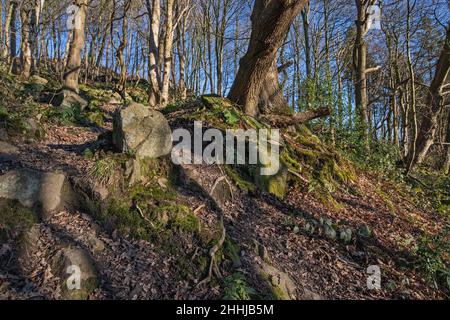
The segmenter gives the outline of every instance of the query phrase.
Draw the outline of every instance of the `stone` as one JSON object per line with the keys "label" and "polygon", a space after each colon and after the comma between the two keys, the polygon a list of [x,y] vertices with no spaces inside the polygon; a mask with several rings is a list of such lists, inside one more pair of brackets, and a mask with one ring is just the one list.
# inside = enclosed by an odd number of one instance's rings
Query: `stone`
{"label": "stone", "polygon": [[346,228],[342,230],[341,229],[340,236],[340,240],[344,242],[345,243],[350,243],[352,239],[352,230],[350,228]]}
{"label": "stone", "polygon": [[6,142],[0,140],[0,161],[10,161],[14,160],[19,152],[19,149],[16,147]]}
{"label": "stone", "polygon": [[0,177],[0,198],[19,201],[24,206],[28,208],[35,208],[37,204],[40,209],[40,213],[45,220],[62,205],[63,186],[66,179],[64,173],[54,172],[43,172],[27,169],[9,171]]}
{"label": "stone", "polygon": [[115,92],[114,92],[111,97],[108,103],[108,104],[115,105],[120,105],[122,102],[122,98],[119,93]]}
{"label": "stone", "polygon": [[129,159],[125,164],[125,176],[127,179],[130,186],[132,186],[141,181],[142,177],[142,170],[140,161],[135,159]]}
{"label": "stone", "polygon": [[94,254],[99,253],[105,250],[105,245],[103,241],[99,239],[95,233],[91,233],[87,235],[87,240],[89,248]]}
{"label": "stone", "polygon": [[262,243],[255,239],[254,242],[255,249],[255,253],[266,263],[271,263],[271,259],[268,251],[266,247]]}
{"label": "stone", "polygon": [[[93,292],[99,285],[99,278],[93,261],[89,254],[84,250],[78,247],[67,245],[58,251],[52,259],[51,264],[52,273],[59,277],[62,296],[62,300],[87,300]],[[79,276],[79,282],[77,282],[77,276]],[[78,275],[77,271],[81,271]]]}
{"label": "stone", "polygon": [[40,139],[44,137],[45,133],[43,128],[37,119],[31,118],[26,118],[24,122],[26,136],[33,139]]}
{"label": "stone", "polygon": [[367,225],[362,225],[358,230],[358,235],[368,238],[371,237],[372,233],[372,232],[369,226]]}
{"label": "stone", "polygon": [[90,179],[86,179],[82,177],[78,176],[72,176],[70,179],[70,186],[71,190],[68,191],[69,195],[73,195],[72,199],[69,198],[71,202],[70,207],[78,210],[87,212],[94,215],[100,214],[105,207],[110,194],[109,190],[104,186]]}
{"label": "stone", "polygon": [[30,77],[29,82],[33,84],[41,85],[46,86],[44,85],[48,84],[48,80],[44,78],[37,75],[34,75]]}
{"label": "stone", "polygon": [[318,225],[319,224],[315,221],[309,221],[305,224],[304,229],[305,231],[311,234],[314,234]]}
{"label": "stone", "polygon": [[266,192],[272,194],[281,199],[283,199],[287,193],[287,189],[288,169],[282,166],[276,175],[269,176],[265,176],[258,173],[260,171],[259,168],[256,170],[255,177],[255,184],[261,191]]}
{"label": "stone", "polygon": [[52,104],[57,107],[68,108],[77,107],[77,106],[81,109],[79,110],[83,110],[88,106],[88,102],[77,93],[73,91],[65,89],[62,90],[56,95],[52,101]]}
{"label": "stone", "polygon": [[118,109],[114,115],[113,126],[113,145],[121,152],[135,156],[138,159],[143,159],[150,158],[155,159],[170,154],[172,147],[172,133],[167,120],[162,114],[143,105],[136,103],[132,103],[125,107]]}
{"label": "stone", "polygon": [[337,236],[337,233],[333,226],[328,224],[325,224],[324,227],[324,232],[326,237],[332,240],[335,240]]}
{"label": "stone", "polygon": [[275,299],[282,300],[291,300],[295,299],[296,287],[293,281],[288,274],[279,270],[273,266],[265,262],[262,262],[259,268],[259,272],[263,279],[266,279],[270,288]]}

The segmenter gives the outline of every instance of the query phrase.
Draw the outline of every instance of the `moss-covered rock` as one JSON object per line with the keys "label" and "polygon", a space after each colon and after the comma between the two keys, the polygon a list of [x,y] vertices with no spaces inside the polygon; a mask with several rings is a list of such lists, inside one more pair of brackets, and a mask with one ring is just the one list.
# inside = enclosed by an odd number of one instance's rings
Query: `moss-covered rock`
{"label": "moss-covered rock", "polygon": [[98,275],[95,267],[94,262],[87,252],[78,247],[70,246],[66,246],[59,250],[53,258],[51,263],[52,273],[58,276],[60,280],[60,284],[63,300],[87,300],[93,292],[99,285]]}
{"label": "moss-covered rock", "polygon": [[294,283],[287,273],[281,271],[266,262],[262,262],[258,270],[260,277],[265,280],[266,284],[270,290],[270,294],[273,299],[278,300],[292,300],[296,298],[296,287]]}
{"label": "moss-covered rock", "polygon": [[275,175],[267,176],[259,174],[260,170],[255,170],[255,183],[258,188],[263,192],[267,192],[276,196],[281,199],[285,197],[287,190],[288,171],[287,171],[286,167],[282,166],[279,171]]}

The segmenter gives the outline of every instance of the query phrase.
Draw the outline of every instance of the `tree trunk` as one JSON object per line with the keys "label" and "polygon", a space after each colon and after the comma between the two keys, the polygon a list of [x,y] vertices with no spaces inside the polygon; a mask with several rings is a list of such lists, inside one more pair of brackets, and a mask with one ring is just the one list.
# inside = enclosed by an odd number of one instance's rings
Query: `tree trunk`
{"label": "tree trunk", "polygon": [[311,49],[310,42],[309,29],[310,23],[309,19],[310,15],[310,7],[309,2],[305,7],[301,14],[302,18],[304,35],[305,45],[305,57],[306,75],[308,80],[311,79],[312,75],[311,64]]}
{"label": "tree trunk", "polygon": [[[278,73],[276,69],[277,53],[283,42],[288,32],[293,21],[306,4],[308,0],[298,0],[294,1],[282,0],[256,0],[254,6],[251,19],[252,21],[252,31],[247,52],[240,62],[240,67],[228,97],[237,104],[244,106],[245,111],[248,115],[255,116],[259,113],[260,98],[263,87],[266,83],[272,84],[274,79],[278,80]],[[281,100],[282,93],[279,89],[278,83],[276,91],[280,91],[271,98],[281,101],[285,104],[284,97]],[[270,95],[273,88],[267,88]],[[269,78],[273,79],[265,81]]]}
{"label": "tree trunk", "polygon": [[[0,54],[2,54],[4,49],[3,32],[4,34],[3,16],[3,3],[4,1],[2,0],[0,3]],[[8,11],[7,7],[6,8]]]}
{"label": "tree trunk", "polygon": [[173,30],[173,20],[174,0],[167,0],[166,17],[166,27],[164,41],[164,67],[161,97],[160,106],[164,107],[168,104],[169,98],[170,79],[172,64],[172,50],[174,33]]}
{"label": "tree trunk", "polygon": [[450,173],[450,110],[446,113],[448,114],[447,119],[448,117],[447,123],[446,142],[448,145],[446,146],[447,152],[446,156],[446,160],[444,164],[444,171],[446,175],[449,175]]}
{"label": "tree trunk", "polygon": [[356,35],[354,53],[355,83],[355,102],[359,119],[359,124],[363,140],[368,147],[369,131],[369,119],[367,109],[368,105],[367,90],[367,76],[366,72],[367,68],[367,45],[364,38],[368,31],[367,16],[367,1],[363,0],[355,0],[357,9],[356,31]]}
{"label": "tree trunk", "polygon": [[16,21],[17,13],[18,3],[16,0],[12,0],[14,1],[11,1],[11,10],[10,27],[9,48],[10,60],[12,72],[14,74],[18,74],[19,70],[19,65],[17,59],[17,49],[16,45],[17,35]]}
{"label": "tree trunk", "polygon": [[9,31],[10,29],[11,19],[13,11],[13,6],[11,1],[9,1],[6,6],[5,14],[6,14],[5,22],[3,32],[4,34],[5,44],[1,53],[1,57],[5,58],[8,56],[10,48],[10,35]]}
{"label": "tree trunk", "polygon": [[37,65],[39,58],[38,59],[39,52],[38,48],[40,29],[40,20],[41,12],[45,2],[45,0],[33,0],[31,11],[30,20],[30,38],[31,62],[31,69],[34,74],[37,70]]}
{"label": "tree trunk", "polygon": [[180,96],[181,100],[185,100],[187,97],[186,80],[185,74],[186,75],[186,41],[185,37],[186,29],[186,18],[183,16],[182,20],[177,28],[178,38],[178,45],[177,49],[179,57],[179,88]]}
{"label": "tree trunk", "polygon": [[160,0],[147,0],[146,2],[148,14],[151,21],[151,28],[148,39],[149,44],[148,63],[148,76],[150,84],[149,91],[149,96],[148,100],[150,107],[156,107],[160,100],[160,80],[158,59],[159,53],[159,46],[158,48],[160,33],[160,15],[161,13]]}
{"label": "tree trunk", "polygon": [[76,0],[75,3],[80,9],[76,18],[79,19],[77,27],[73,31],[73,38],[70,44],[67,59],[67,63],[63,77],[64,87],[77,93],[79,92],[79,76],[81,65],[81,51],[84,46],[85,34],[84,28],[85,29],[86,16],[88,0]]}
{"label": "tree trunk", "polygon": [[427,108],[423,117],[422,123],[421,123],[416,144],[416,153],[412,161],[413,166],[418,164],[422,164],[430,148],[433,144],[438,125],[438,118],[440,113],[443,109],[443,86],[447,78],[450,68],[450,24],[449,22],[444,46],[441,52],[436,69],[435,76],[428,91],[427,104]]}
{"label": "tree trunk", "polygon": [[407,0],[407,21],[406,36],[407,58],[407,62],[410,80],[409,81],[411,97],[410,110],[411,110],[410,119],[412,125],[411,129],[412,133],[412,140],[410,145],[409,152],[407,167],[407,172],[411,171],[414,164],[414,160],[416,152],[417,134],[418,134],[417,130],[418,126],[417,122],[416,103],[415,73],[414,68],[412,61],[411,54],[411,19],[412,9],[410,5],[410,0]]}
{"label": "tree trunk", "polygon": [[24,80],[28,80],[30,76],[31,71],[32,57],[32,52],[30,42],[31,42],[30,35],[31,18],[32,12],[29,0],[22,3],[20,14],[21,22],[20,57],[20,75]]}

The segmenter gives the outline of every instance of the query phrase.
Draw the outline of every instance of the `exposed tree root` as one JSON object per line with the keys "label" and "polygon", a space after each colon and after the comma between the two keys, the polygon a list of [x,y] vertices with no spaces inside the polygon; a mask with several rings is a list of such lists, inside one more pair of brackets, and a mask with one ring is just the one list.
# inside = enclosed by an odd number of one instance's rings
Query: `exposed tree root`
{"label": "exposed tree root", "polygon": [[222,234],[220,239],[219,239],[218,243],[211,248],[209,253],[210,257],[210,262],[208,274],[206,278],[200,282],[199,282],[197,286],[199,287],[203,286],[207,284],[211,281],[213,274],[214,271],[220,279],[221,275],[217,264],[216,257],[216,253],[220,250],[223,245],[225,241],[226,235],[226,231],[223,220],[223,216],[222,215],[221,220]]}

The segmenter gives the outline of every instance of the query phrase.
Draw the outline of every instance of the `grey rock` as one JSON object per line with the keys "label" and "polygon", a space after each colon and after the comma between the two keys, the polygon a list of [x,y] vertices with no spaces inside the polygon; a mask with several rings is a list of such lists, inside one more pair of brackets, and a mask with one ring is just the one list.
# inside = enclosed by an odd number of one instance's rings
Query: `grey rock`
{"label": "grey rock", "polygon": [[[99,278],[93,260],[87,252],[81,248],[68,245],[59,250],[52,259],[51,264],[52,273],[59,277],[62,295],[62,299],[67,300],[86,300],[99,285]],[[75,285],[76,283],[74,276],[77,274],[73,272],[77,269],[80,271],[79,275],[80,277],[79,288]]]}
{"label": "grey rock", "polygon": [[70,107],[74,107],[78,106],[81,110],[83,110],[88,106],[88,102],[84,99],[77,93],[73,91],[63,89],[62,91],[58,93],[54,99],[52,101],[53,105],[57,107],[67,108]]}
{"label": "grey rock", "polygon": [[27,169],[11,171],[0,177],[0,198],[19,201],[24,206],[28,208],[32,208],[36,205],[40,205],[43,218],[48,218],[50,214],[57,210],[61,206],[62,202],[63,186],[66,179],[64,173],[54,172],[41,172]]}
{"label": "grey rock", "polygon": [[136,103],[131,103],[130,105],[117,110],[114,116],[113,127],[113,143],[119,151],[135,156],[137,159],[158,158],[169,154],[172,149],[172,133],[167,120],[162,114],[143,105]]}
{"label": "grey rock", "polygon": [[133,159],[129,159],[125,164],[125,176],[127,179],[130,186],[132,186],[141,181],[142,177],[142,173],[141,164],[139,160]]}
{"label": "grey rock", "polygon": [[19,154],[19,149],[16,147],[6,142],[4,142],[0,140],[0,161],[11,161],[15,159],[16,159],[18,152]]}
{"label": "grey rock", "polygon": [[33,84],[42,85],[46,86],[44,85],[48,84],[48,80],[44,78],[37,75],[34,75],[30,77],[29,82]]}
{"label": "grey rock", "polygon": [[344,242],[345,243],[350,243],[352,239],[352,230],[349,228],[344,228],[346,229],[342,229],[340,233],[340,240]]}
{"label": "grey rock", "polygon": [[99,253],[105,250],[105,245],[103,241],[99,239],[95,233],[92,233],[87,235],[88,239],[88,244],[93,253]]}
{"label": "grey rock", "polygon": [[337,236],[337,233],[333,226],[329,224],[325,224],[324,227],[324,232],[326,236],[327,237],[332,240],[335,240]]}
{"label": "grey rock", "polygon": [[367,225],[362,225],[358,230],[358,235],[359,235],[363,237],[367,237],[365,238],[371,237],[372,233],[372,232],[369,226]]}
{"label": "grey rock", "polygon": [[296,299],[295,292],[296,294],[296,287],[293,281],[287,273],[283,272],[271,265],[265,262],[261,262],[260,266],[258,271],[262,278],[268,280],[267,284],[271,287],[274,298],[281,300],[291,300]]}

